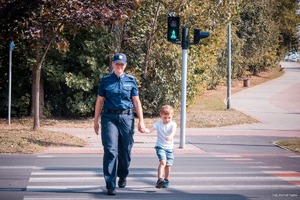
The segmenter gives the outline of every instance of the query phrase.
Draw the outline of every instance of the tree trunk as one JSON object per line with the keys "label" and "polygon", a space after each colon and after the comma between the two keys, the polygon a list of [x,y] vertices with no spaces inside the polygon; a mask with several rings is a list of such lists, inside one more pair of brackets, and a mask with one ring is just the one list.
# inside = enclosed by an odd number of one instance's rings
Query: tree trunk
{"label": "tree trunk", "polygon": [[151,30],[149,38],[147,44],[147,50],[145,58],[144,73],[144,78],[146,78],[148,70],[148,64],[151,53],[151,49],[154,37],[155,32],[157,27],[157,21],[161,5],[161,3],[159,2],[157,7],[156,14],[155,18],[154,18],[151,26]]}
{"label": "tree trunk", "polygon": [[30,116],[33,117],[34,115],[35,98],[35,91],[36,75],[36,69],[35,71],[36,66],[37,65],[33,66],[32,73],[32,83],[31,88],[32,86],[31,91],[31,109]]}
{"label": "tree trunk", "polygon": [[42,70],[40,70],[40,81],[39,96],[39,112],[40,117],[41,117],[45,116],[43,115],[44,105],[44,82]]}
{"label": "tree trunk", "polygon": [[[59,24],[58,24],[57,28],[53,34],[46,47],[44,50],[43,54],[39,54],[42,52],[40,52],[43,48],[37,44],[36,45],[36,59],[37,63],[35,67],[33,69],[33,81],[32,85],[33,87],[32,92],[33,90],[33,94],[32,96],[34,97],[33,102],[33,106],[34,110],[33,111],[34,121],[33,130],[36,130],[40,128],[40,105],[42,101],[42,106],[43,108],[43,104],[44,100],[43,99],[40,103],[40,95],[42,95],[41,98],[42,100],[44,97],[43,87],[42,87],[40,87],[41,79],[41,71],[42,65],[50,48],[50,47],[53,42],[55,38],[57,33],[63,24],[61,23]],[[42,92],[40,93],[40,88],[42,88]],[[38,55],[42,55],[41,57]],[[43,85],[43,80],[42,83]]]}
{"label": "tree trunk", "polygon": [[[34,66],[33,70],[32,71],[32,83],[31,100],[31,109],[30,116],[33,117],[34,117],[35,104],[36,98],[35,99],[36,94],[35,89],[36,91],[36,80],[37,66]],[[42,72],[40,72],[40,80],[39,97],[39,115],[42,116],[43,116],[44,100],[44,84]]]}
{"label": "tree trunk", "polygon": [[[122,43],[123,37],[124,25],[122,24],[113,24],[111,27],[111,32],[113,32],[115,37],[115,39],[111,41],[111,45],[113,50],[113,54],[117,52],[120,52],[121,50]],[[110,66],[109,64],[110,70],[110,72],[113,72],[113,68],[111,63],[112,59],[110,58],[113,56],[110,56],[109,60]]]}
{"label": "tree trunk", "polygon": [[40,105],[39,101],[40,97],[40,81],[41,69],[40,64],[37,64],[33,69],[33,74],[35,74],[35,76],[32,86],[33,84],[33,90],[34,102],[33,100],[34,106],[34,123],[33,130],[38,130],[40,127],[40,114],[39,109]]}

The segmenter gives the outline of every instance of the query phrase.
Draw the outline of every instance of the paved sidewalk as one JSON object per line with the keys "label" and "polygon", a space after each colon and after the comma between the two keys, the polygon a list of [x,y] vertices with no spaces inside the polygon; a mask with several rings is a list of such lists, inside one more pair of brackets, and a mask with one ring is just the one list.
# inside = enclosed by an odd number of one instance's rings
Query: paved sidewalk
{"label": "paved sidewalk", "polygon": [[[78,147],[52,147],[48,148],[42,153],[46,154],[63,153],[103,153],[103,150],[101,142],[101,136],[95,134],[93,128],[49,128],[49,130],[62,132],[70,134],[82,139],[86,141],[88,145],[84,148]],[[156,134],[149,134],[141,133],[136,131],[134,138],[135,142],[131,153],[138,154],[146,154],[150,153],[155,154],[155,150],[154,148],[156,140]],[[180,149],[179,146],[180,141],[178,136],[174,139],[175,153],[178,154],[201,154],[206,152],[188,143],[186,144],[184,149]],[[179,136],[179,131],[176,135]]]}
{"label": "paved sidewalk", "polygon": [[[285,69],[285,74],[281,77],[258,86],[247,89],[233,95],[231,103],[232,108],[236,109],[257,119],[262,123],[249,124],[216,128],[192,128],[186,130],[186,135],[233,136],[267,136],[290,137],[300,137],[300,63],[281,62],[281,66]],[[100,135],[96,135],[92,128],[51,128],[51,130],[63,132],[73,135],[87,141],[88,145],[84,148],[72,147],[55,147],[46,149],[43,154],[62,153],[103,153]],[[133,149],[133,154],[146,154],[150,153],[155,154],[154,146],[156,138],[156,134],[143,134],[136,131],[135,138],[135,143]],[[206,152],[196,147],[189,143],[185,144],[185,149],[179,149],[179,141],[180,135],[178,129],[175,139],[175,154],[202,154]]]}
{"label": "paved sidewalk", "polygon": [[[292,62],[281,62],[281,67],[286,71],[284,75],[274,80],[265,83],[261,85],[250,88],[233,95],[232,100],[232,106],[233,108],[251,116],[263,123],[245,127],[248,129],[265,130],[281,130],[300,131],[300,63]],[[237,126],[237,128],[241,128],[244,126]]]}

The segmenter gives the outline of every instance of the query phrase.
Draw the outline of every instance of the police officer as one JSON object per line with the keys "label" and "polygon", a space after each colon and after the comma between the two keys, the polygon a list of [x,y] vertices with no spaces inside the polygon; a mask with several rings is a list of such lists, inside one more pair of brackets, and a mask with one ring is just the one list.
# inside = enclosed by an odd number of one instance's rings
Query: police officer
{"label": "police officer", "polygon": [[113,73],[107,75],[102,78],[98,89],[98,95],[95,107],[94,124],[94,129],[97,135],[99,134],[99,117],[101,113],[101,137],[104,150],[103,163],[103,171],[108,195],[115,195],[116,181],[116,177],[119,176],[118,186],[123,189],[126,185],[126,178],[129,173],[129,167],[131,159],[131,150],[134,142],[133,138],[134,132],[134,116],[133,109],[134,107],[138,118],[138,130],[141,132],[145,132],[145,127],[141,103],[138,94],[138,90],[135,78],[125,73],[124,73],[127,63],[127,58],[125,54],[121,53],[116,53],[113,58],[112,67],[113,65]]}

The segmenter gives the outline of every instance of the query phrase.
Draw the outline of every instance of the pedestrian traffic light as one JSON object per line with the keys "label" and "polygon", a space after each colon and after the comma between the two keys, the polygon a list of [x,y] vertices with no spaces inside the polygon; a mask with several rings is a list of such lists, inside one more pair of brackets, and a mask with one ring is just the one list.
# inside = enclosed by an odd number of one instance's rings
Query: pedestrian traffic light
{"label": "pedestrian traffic light", "polygon": [[201,31],[198,29],[194,29],[194,44],[197,44],[201,41],[199,40],[205,38],[209,36],[209,32],[205,32]]}
{"label": "pedestrian traffic light", "polygon": [[169,16],[168,19],[168,25],[167,40],[174,43],[180,40],[179,36],[180,28],[180,17]]}

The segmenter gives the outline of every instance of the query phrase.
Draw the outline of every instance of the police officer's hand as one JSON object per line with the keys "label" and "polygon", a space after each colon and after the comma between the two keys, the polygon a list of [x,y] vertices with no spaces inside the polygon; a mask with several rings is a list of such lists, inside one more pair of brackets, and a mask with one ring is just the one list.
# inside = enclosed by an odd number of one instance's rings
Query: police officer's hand
{"label": "police officer's hand", "polygon": [[146,129],[144,122],[139,122],[138,125],[138,130],[142,133],[143,133],[147,130]]}
{"label": "police officer's hand", "polygon": [[98,122],[94,122],[94,129],[96,134],[99,135],[99,123]]}

